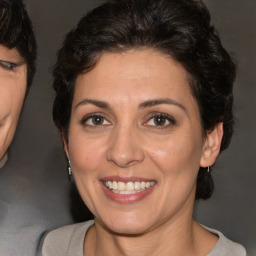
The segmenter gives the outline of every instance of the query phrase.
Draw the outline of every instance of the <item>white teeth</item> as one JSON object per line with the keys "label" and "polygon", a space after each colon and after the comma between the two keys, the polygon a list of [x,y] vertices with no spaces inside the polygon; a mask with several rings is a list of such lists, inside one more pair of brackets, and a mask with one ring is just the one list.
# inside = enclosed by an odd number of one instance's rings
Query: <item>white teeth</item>
{"label": "white teeth", "polygon": [[[112,183],[112,189],[115,190],[117,189],[117,183],[118,182],[114,181]],[[110,180],[109,183],[111,182]]]}
{"label": "white teeth", "polygon": [[115,193],[124,194],[132,194],[143,191],[149,188],[155,184],[155,182],[142,181],[142,182],[137,181],[135,182],[127,182],[127,183],[119,181],[105,181],[104,183],[106,187],[107,187]]}
{"label": "white teeth", "polygon": [[134,189],[136,190],[140,190],[140,182],[135,182],[134,185]]}
{"label": "white teeth", "polygon": [[110,188],[111,189],[113,189],[113,183],[109,181],[107,181],[106,186]]}
{"label": "white teeth", "polygon": [[130,191],[134,190],[134,183],[133,182],[129,182],[127,183],[126,184],[126,190]]}
{"label": "white teeth", "polygon": [[126,187],[126,186],[124,182],[118,182],[117,185],[117,189],[120,191],[124,191]]}

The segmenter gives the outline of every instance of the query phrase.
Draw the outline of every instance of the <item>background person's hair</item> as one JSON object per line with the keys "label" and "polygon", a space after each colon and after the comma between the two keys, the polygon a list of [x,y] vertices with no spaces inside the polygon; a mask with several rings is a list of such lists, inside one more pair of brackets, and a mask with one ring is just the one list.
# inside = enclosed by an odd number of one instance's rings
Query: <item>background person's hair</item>
{"label": "background person's hair", "polygon": [[[60,130],[64,138],[68,141],[68,133],[75,82],[79,74],[88,72],[94,68],[103,52],[120,52],[131,49],[152,48],[169,56],[183,65],[187,72],[192,93],[196,99],[200,110],[202,127],[204,135],[212,130],[216,124],[223,122],[224,133],[221,145],[221,151],[228,147],[233,133],[233,115],[232,111],[233,99],[233,84],[235,77],[235,67],[229,55],[222,46],[219,38],[214,28],[210,23],[210,13],[201,0],[111,0],[96,8],[80,20],[78,26],[67,35],[63,45],[58,54],[58,59],[53,72],[54,77],[53,86],[56,92],[56,96],[53,109],[53,118],[56,125]],[[212,178],[207,169],[201,167],[198,173],[196,198],[208,199],[212,194],[214,187]]]}
{"label": "background person's hair", "polygon": [[22,0],[0,0],[0,44],[7,47],[11,49],[16,48],[20,54],[25,60],[27,65],[27,92],[32,82],[35,72],[35,64],[37,51],[37,47],[32,25],[31,21],[26,10]]}

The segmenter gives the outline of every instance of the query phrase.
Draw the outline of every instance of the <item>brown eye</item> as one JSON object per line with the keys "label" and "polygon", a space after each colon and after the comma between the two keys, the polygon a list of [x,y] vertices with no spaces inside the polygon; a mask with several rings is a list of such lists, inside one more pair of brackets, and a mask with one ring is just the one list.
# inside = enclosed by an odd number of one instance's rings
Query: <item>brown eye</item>
{"label": "brown eye", "polygon": [[154,124],[158,126],[162,126],[165,125],[168,120],[167,121],[166,117],[160,116],[161,115],[153,117]]}
{"label": "brown eye", "polygon": [[82,125],[89,126],[106,126],[110,125],[110,122],[106,120],[106,118],[105,117],[101,115],[94,114],[89,116],[88,116],[84,118],[81,122]]}
{"label": "brown eye", "polygon": [[92,121],[93,125],[102,125],[104,122],[104,118],[103,117],[98,115],[99,116],[95,116],[91,118],[91,123]]}
{"label": "brown eye", "polygon": [[168,127],[175,124],[176,123],[174,119],[170,116],[165,114],[158,114],[153,116],[144,124],[147,126],[162,128]]}

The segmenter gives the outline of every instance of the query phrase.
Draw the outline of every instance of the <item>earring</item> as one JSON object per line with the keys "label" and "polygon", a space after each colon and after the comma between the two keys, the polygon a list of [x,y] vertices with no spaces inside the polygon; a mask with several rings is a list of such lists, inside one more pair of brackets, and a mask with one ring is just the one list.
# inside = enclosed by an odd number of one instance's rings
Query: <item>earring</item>
{"label": "earring", "polygon": [[71,179],[72,173],[71,165],[70,164],[70,160],[68,160],[68,169],[69,179]]}
{"label": "earring", "polygon": [[208,165],[207,172],[208,173],[210,173],[210,167]]}

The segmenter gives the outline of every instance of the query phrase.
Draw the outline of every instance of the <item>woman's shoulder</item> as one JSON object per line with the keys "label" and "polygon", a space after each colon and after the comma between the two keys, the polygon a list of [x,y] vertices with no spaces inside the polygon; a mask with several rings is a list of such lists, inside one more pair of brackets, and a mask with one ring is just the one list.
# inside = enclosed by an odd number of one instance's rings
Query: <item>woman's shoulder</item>
{"label": "woman's shoulder", "polygon": [[240,244],[232,241],[226,237],[219,231],[211,228],[205,227],[206,229],[215,234],[218,235],[219,239],[217,243],[213,249],[207,256],[220,256],[218,255],[227,256],[246,256],[246,251],[244,247]]}
{"label": "woman's shoulder", "polygon": [[72,255],[82,255],[83,249],[83,243],[85,234],[90,226],[94,224],[93,220],[89,221],[65,226],[51,231],[45,235],[41,242],[41,246],[40,247],[38,256],[60,256],[69,255],[72,251]]}

